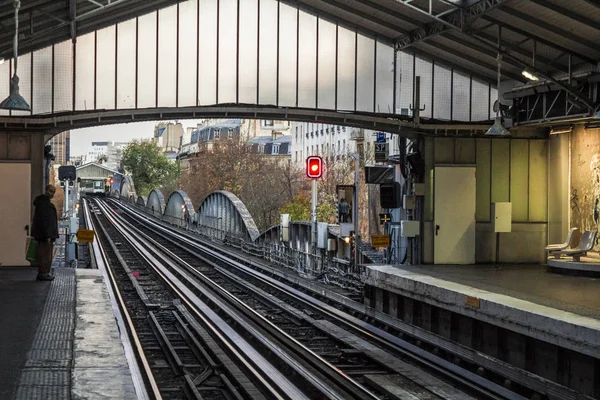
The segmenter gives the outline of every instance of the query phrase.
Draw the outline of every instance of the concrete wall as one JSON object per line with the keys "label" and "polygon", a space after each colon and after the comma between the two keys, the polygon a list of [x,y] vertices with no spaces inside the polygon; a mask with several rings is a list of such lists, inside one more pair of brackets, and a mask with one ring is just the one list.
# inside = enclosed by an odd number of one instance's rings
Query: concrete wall
{"label": "concrete wall", "polygon": [[435,166],[444,164],[475,165],[477,169],[476,212],[477,229],[476,242],[476,262],[481,263],[495,262],[496,244],[495,235],[491,228],[491,202],[512,202],[512,232],[500,234],[499,258],[500,262],[525,262],[532,263],[544,261],[544,248],[547,243],[548,229],[548,141],[544,139],[513,138],[509,139],[465,138],[428,138],[425,143],[426,187],[424,214],[424,263],[433,263],[433,223],[435,212],[433,205],[433,170]]}
{"label": "concrete wall", "polygon": [[549,160],[548,169],[548,243],[560,243],[564,241],[566,234],[570,228],[569,196],[570,192],[569,173],[569,164],[570,134],[561,134],[559,135],[550,135],[548,153]]}
{"label": "concrete wall", "polygon": [[571,214],[570,218],[572,227],[577,227],[581,230],[596,229],[599,227],[594,219],[594,212],[595,202],[600,199],[600,129],[585,129],[582,125],[574,127],[573,132],[569,135],[559,135],[570,137],[570,144],[571,150],[569,165],[570,163],[570,210]]}

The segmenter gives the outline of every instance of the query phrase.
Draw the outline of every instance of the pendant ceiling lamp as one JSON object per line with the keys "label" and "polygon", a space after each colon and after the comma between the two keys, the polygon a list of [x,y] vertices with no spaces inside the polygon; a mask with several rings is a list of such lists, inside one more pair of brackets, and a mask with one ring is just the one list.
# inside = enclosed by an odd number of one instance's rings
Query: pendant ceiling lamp
{"label": "pendant ceiling lamp", "polygon": [[19,79],[17,75],[18,53],[18,16],[20,5],[20,0],[14,0],[15,16],[15,22],[14,51],[14,73],[10,83],[10,93],[8,97],[0,103],[0,109],[17,110],[31,111],[30,107],[23,97],[19,93]]}
{"label": "pendant ceiling lamp", "polygon": [[502,56],[500,52],[501,47],[501,43],[500,39],[501,35],[501,30],[499,30],[498,37],[498,48],[497,61],[498,63],[497,80],[498,107],[496,109],[495,123],[489,128],[485,134],[486,136],[505,137],[510,136],[510,132],[502,125],[502,119],[500,115],[500,98],[501,94],[500,90],[501,76],[501,72]]}

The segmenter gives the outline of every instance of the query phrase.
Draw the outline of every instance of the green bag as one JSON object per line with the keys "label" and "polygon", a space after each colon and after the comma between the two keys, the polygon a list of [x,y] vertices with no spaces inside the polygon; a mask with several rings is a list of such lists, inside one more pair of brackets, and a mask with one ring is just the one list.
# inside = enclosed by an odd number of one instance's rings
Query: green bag
{"label": "green bag", "polygon": [[32,265],[37,265],[38,261],[38,242],[34,239],[30,237],[27,238],[28,243],[27,246],[26,259],[31,262]]}

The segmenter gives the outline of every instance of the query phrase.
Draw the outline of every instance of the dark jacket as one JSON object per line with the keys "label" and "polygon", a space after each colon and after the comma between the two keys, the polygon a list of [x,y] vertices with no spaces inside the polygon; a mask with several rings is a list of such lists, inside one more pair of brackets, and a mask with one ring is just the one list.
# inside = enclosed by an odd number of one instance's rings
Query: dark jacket
{"label": "dark jacket", "polygon": [[36,197],[33,203],[35,207],[32,225],[31,236],[38,241],[41,241],[49,239],[56,239],[59,237],[58,230],[58,221],[56,209],[49,196],[43,194]]}

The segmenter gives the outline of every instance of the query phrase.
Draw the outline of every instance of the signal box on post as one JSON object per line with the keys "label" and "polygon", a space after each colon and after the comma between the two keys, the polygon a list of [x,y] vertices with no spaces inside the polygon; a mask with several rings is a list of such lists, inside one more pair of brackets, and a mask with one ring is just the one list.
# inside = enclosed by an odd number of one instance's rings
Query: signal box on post
{"label": "signal box on post", "polygon": [[317,156],[309,156],[306,160],[306,174],[309,178],[316,179],[322,177],[323,167],[323,162],[321,157]]}
{"label": "signal box on post", "polygon": [[395,182],[390,184],[384,184],[380,185],[380,206],[383,208],[401,208],[401,188],[399,182]]}

